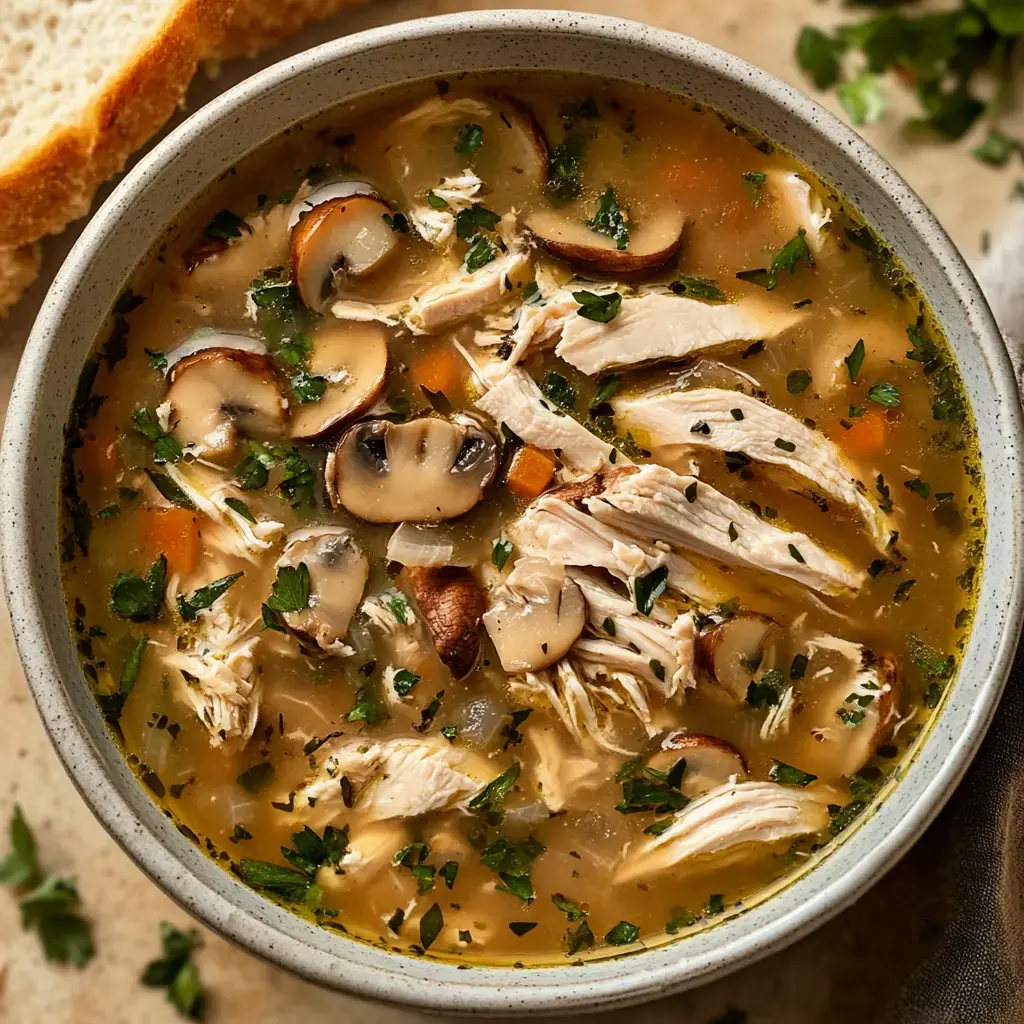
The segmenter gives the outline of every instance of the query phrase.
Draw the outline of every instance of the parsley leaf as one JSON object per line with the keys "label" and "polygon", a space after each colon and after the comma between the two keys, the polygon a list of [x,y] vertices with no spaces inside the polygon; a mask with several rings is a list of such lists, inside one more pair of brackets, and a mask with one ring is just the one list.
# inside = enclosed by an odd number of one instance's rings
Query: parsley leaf
{"label": "parsley leaf", "polygon": [[470,810],[487,813],[492,812],[500,812],[504,800],[518,779],[522,768],[517,761],[490,782],[470,800],[467,806]]}
{"label": "parsley leaf", "polygon": [[122,617],[136,622],[153,621],[158,618],[163,598],[167,573],[167,559],[162,553],[151,565],[144,579],[132,573],[119,572],[111,588],[109,606],[110,610]]}
{"label": "parsley leaf", "polygon": [[496,247],[487,237],[480,235],[475,238],[465,256],[464,267],[468,273],[473,273],[490,263],[496,258],[498,251]]}
{"label": "parsley leaf", "polygon": [[620,946],[635,943],[639,938],[639,928],[630,922],[624,921],[620,921],[607,932],[605,936],[605,941],[611,945],[615,945]]}
{"label": "parsley leaf", "polygon": [[879,121],[885,113],[887,104],[879,86],[879,77],[865,70],[854,77],[839,84],[836,90],[837,97],[853,124],[858,126]]}
{"label": "parsley leaf", "polygon": [[576,398],[576,392],[569,384],[565,377],[552,371],[547,373],[541,386],[543,393],[557,405],[564,409],[571,410],[575,408]]}
{"label": "parsley leaf", "polygon": [[797,61],[800,67],[809,74],[817,89],[828,89],[837,83],[841,74],[840,60],[847,48],[842,40],[834,39],[818,28],[804,25],[798,38],[796,50]]}
{"label": "parsley leaf", "polygon": [[184,621],[191,621],[195,619],[199,611],[208,608],[225,593],[239,579],[243,576],[244,572],[239,572],[220,578],[196,590],[190,598],[178,596],[178,605],[179,613]]}
{"label": "parsley leaf", "polygon": [[663,565],[657,567],[648,574],[635,578],[633,585],[635,606],[642,615],[649,616],[657,600],[666,589],[668,578],[668,567]]}
{"label": "parsley leaf", "polygon": [[523,842],[513,844],[504,838],[499,838],[485,848],[481,855],[481,864],[497,873],[502,885],[497,888],[501,891],[506,891],[525,902],[531,901],[534,897],[531,874],[533,861],[545,852],[545,847],[532,837]]}
{"label": "parsley leaf", "polygon": [[162,956],[147,965],[140,979],[144,986],[166,988],[168,999],[185,1019],[200,1020],[204,1017],[204,996],[196,967],[191,962],[191,952],[202,944],[198,931],[183,932],[166,922],[161,922],[160,928]]}
{"label": "parsley leaf", "polygon": [[865,344],[863,339],[859,339],[854,347],[848,356],[844,357],[844,362],[847,367],[850,381],[855,383],[862,368],[866,353]]}
{"label": "parsley leaf", "polygon": [[20,808],[16,803],[9,826],[11,850],[0,863],[0,884],[15,886],[26,886],[38,884],[39,872],[35,841]]}
{"label": "parsley leaf", "polygon": [[618,202],[613,186],[608,186],[600,198],[598,209],[594,217],[587,221],[587,225],[592,231],[605,235],[616,243],[617,250],[622,251],[628,248],[630,232],[627,222],[628,215],[624,214]]}
{"label": "parsley leaf", "polygon": [[727,302],[727,296],[718,286],[714,279],[681,276],[669,284],[669,288],[674,294],[687,297],[709,303]]}
{"label": "parsley leaf", "polygon": [[514,549],[513,543],[507,539],[502,539],[497,541],[494,545],[491,558],[492,562],[499,571],[502,571]]}
{"label": "parsley leaf", "polygon": [[458,130],[455,147],[455,151],[461,155],[472,156],[480,149],[483,141],[483,129],[479,124],[469,123],[461,126]]}
{"label": "parsley leaf", "polygon": [[444,924],[443,914],[436,901],[422,916],[419,923],[420,943],[424,950],[429,949],[440,933]]}
{"label": "parsley leaf", "polygon": [[265,603],[272,610],[282,614],[299,612],[309,606],[310,588],[310,578],[308,566],[304,562],[296,566],[281,566],[278,570],[271,594]]}
{"label": "parsley leaf", "polygon": [[899,389],[895,385],[883,382],[874,384],[868,389],[867,398],[871,401],[884,407],[889,408],[898,407],[901,403],[901,398]]}
{"label": "parsley leaf", "polygon": [[789,372],[786,379],[787,391],[791,394],[799,394],[806,390],[812,381],[811,374],[805,369],[798,369]]}
{"label": "parsley leaf", "polygon": [[582,179],[582,164],[587,141],[580,135],[569,133],[561,143],[551,148],[549,153],[548,180],[545,187],[550,201],[554,206],[563,206],[580,196],[583,190]]}
{"label": "parsley leaf", "polygon": [[816,775],[805,772],[793,766],[772,758],[771,766],[768,773],[771,780],[780,784],[803,787],[818,779]]}
{"label": "parsley leaf", "polygon": [[571,293],[573,298],[579,305],[578,313],[582,318],[598,323],[607,324],[617,316],[621,308],[622,296],[617,292],[598,294],[584,290]]}

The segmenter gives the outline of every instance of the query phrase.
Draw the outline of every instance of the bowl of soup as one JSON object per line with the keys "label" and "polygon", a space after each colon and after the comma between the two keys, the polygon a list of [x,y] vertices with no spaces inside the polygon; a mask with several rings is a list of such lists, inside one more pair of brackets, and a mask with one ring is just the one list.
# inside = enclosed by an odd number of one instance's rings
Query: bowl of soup
{"label": "bowl of soup", "polygon": [[1019,613],[1020,415],[1012,374],[984,299],[951,243],[906,185],[851,131],[779,81],[701,43],[631,23],[560,13],[500,12],[433,19],[344,38],[266,70],[199,111],[133,170],[88,226],[50,291],[17,377],[4,443],[3,562],[14,627],[31,688],[60,756],[94,812],[153,879],[200,919],[255,952],[324,985],[445,1012],[545,1012],[626,1004],[696,984],[789,943],[852,901],[908,847],[946,799],[979,743],[1006,679]]}

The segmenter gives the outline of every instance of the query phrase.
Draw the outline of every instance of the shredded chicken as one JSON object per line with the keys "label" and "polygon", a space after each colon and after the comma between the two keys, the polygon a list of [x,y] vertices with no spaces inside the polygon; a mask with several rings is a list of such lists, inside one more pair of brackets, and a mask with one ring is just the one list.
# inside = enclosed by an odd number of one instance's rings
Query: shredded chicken
{"label": "shredded chicken", "polygon": [[410,221],[420,236],[430,244],[440,247],[446,246],[454,239],[456,230],[456,214],[471,205],[483,186],[482,180],[468,167],[461,175],[443,179],[432,191],[435,196],[447,203],[447,208],[438,210],[426,205],[415,205],[409,212]]}
{"label": "shredded chicken", "polygon": [[733,851],[745,844],[769,844],[820,831],[828,824],[828,813],[824,801],[811,792],[795,787],[766,782],[730,782],[711,790],[691,803],[676,816],[672,824],[662,833],[626,847],[615,876],[617,882],[624,883],[646,878],[669,869],[676,870],[697,858]]}
{"label": "shredded chicken", "polygon": [[525,252],[513,249],[473,272],[460,269],[451,277],[431,287],[413,299],[403,322],[415,333],[436,333],[479,313],[498,303],[514,288],[529,278],[530,258]]}
{"label": "shredded chicken", "polygon": [[680,475],[662,466],[647,465],[635,470],[610,475],[601,494],[583,500],[589,512],[600,522],[634,536],[663,541],[674,548],[693,551],[707,557],[784,576],[824,593],[843,593],[860,588],[867,576],[824,550],[804,534],[782,530],[762,521],[753,513],[695,477]]}
{"label": "shredded chicken", "polygon": [[[259,714],[263,686],[256,670],[256,654],[260,640],[259,636],[247,636],[257,624],[253,621],[240,622],[219,602],[199,612],[195,622],[195,631],[181,636],[177,647],[156,647],[165,666],[173,670],[169,674],[177,698],[192,707],[210,735],[211,746],[218,747],[227,742],[247,742],[253,734]],[[171,609],[177,611],[178,578],[173,576],[167,586],[166,601]]]}
{"label": "shredded chicken", "polygon": [[587,601],[588,621],[597,638],[578,640],[570,653],[581,661],[629,673],[641,679],[664,699],[671,699],[685,689],[696,685],[693,669],[694,655],[694,626],[692,613],[673,615],[660,602],[648,617],[639,615],[633,602],[593,574],[573,570],[569,575],[580,587]]}
{"label": "shredded chicken", "polygon": [[767,173],[768,190],[780,204],[785,218],[792,224],[794,232],[803,227],[806,233],[806,241],[813,254],[818,255],[829,237],[828,228],[831,222],[831,211],[824,203],[820,196],[803,177],[796,173],[777,170]]}
{"label": "shredded chicken", "polygon": [[552,494],[537,498],[508,530],[522,554],[543,558],[554,564],[602,568],[626,583],[663,565],[668,568],[668,586],[682,594],[711,604],[717,599],[714,591],[695,567],[684,558],[668,549],[627,534],[618,528],[608,525]]}
{"label": "shredded chicken", "polygon": [[813,484],[825,495],[855,509],[867,525],[876,546],[884,551],[891,535],[881,511],[868,499],[838,447],[820,433],[788,414],[739,392],[714,387],[619,398],[612,403],[616,414],[629,428],[642,430],[645,441],[668,454],[704,446],[725,452],[741,452],[753,460],[781,468]]}
{"label": "shredded chicken", "polygon": [[594,473],[611,467],[613,458],[623,464],[630,464],[626,457],[618,455],[613,447],[545,398],[536,383],[522,369],[515,369],[476,401],[476,405],[499,423],[503,423],[526,442],[539,448],[557,451],[563,463],[572,469],[584,473]]}
{"label": "shredded chicken", "polygon": [[566,753],[563,742],[554,730],[537,726],[533,726],[526,731],[526,741],[533,748],[532,773],[537,790],[547,809],[553,813],[558,813],[570,806],[587,806],[595,789],[605,781],[605,776],[598,761],[581,753]]}
{"label": "shredded chicken", "polygon": [[438,739],[400,738],[376,741],[363,738],[340,738],[327,743],[319,750],[320,768],[317,774],[295,797],[305,806],[311,797],[316,805],[328,801],[343,803],[350,786],[352,810],[367,821],[409,817],[462,806],[497,774],[485,757]]}
{"label": "shredded chicken", "polygon": [[664,359],[678,360],[702,351],[747,341],[774,339],[801,322],[807,316],[804,312],[774,305],[759,297],[728,303],[712,304],[676,295],[668,291],[648,291],[633,297],[624,297],[618,314],[607,325],[586,319],[575,312],[564,318],[561,329],[561,338],[555,349],[557,355],[585,373],[593,374],[611,366],[635,364]]}

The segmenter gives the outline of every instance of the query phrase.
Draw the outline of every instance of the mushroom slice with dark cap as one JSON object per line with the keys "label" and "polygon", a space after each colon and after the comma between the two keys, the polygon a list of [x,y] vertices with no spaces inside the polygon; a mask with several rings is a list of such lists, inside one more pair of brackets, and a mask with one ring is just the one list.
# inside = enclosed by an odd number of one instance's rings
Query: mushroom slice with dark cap
{"label": "mushroom slice with dark cap", "polygon": [[399,424],[380,419],[357,424],[346,431],[327,460],[326,483],[332,503],[369,522],[436,522],[457,517],[478,504],[499,463],[496,439],[472,417],[457,414],[450,419],[427,417]]}
{"label": "mushroom slice with dark cap", "polygon": [[591,230],[584,221],[572,217],[564,211],[541,209],[531,214],[525,221],[527,229],[547,252],[571,265],[610,274],[628,274],[663,266],[678,253],[682,245],[686,220],[682,211],[673,205],[649,218],[642,226],[632,230],[627,248],[620,249],[612,238]]}
{"label": "mushroom slice with dark cap", "polygon": [[324,327],[314,337],[308,365],[309,373],[325,379],[326,391],[318,401],[293,407],[289,429],[290,437],[296,440],[312,440],[328,434],[365,411],[378,397],[385,385],[388,365],[388,346],[382,327],[375,323],[350,323]]}
{"label": "mushroom slice with dark cap", "polygon": [[454,566],[438,567],[408,567],[402,572],[408,580],[414,596],[422,612],[440,659],[449,669],[456,680],[462,679],[472,671],[478,659],[481,640],[481,619],[486,607],[486,598],[474,575],[466,568]]}
{"label": "mushroom slice with dark cap", "polygon": [[784,635],[782,627],[769,617],[754,612],[742,612],[709,629],[699,637],[697,647],[697,664],[727,693],[737,702],[745,701],[749,685],[760,671],[776,665]]}
{"label": "mushroom slice with dark cap", "polygon": [[366,195],[379,198],[373,185],[364,181],[344,179],[325,180],[312,187],[307,182],[289,208],[287,226],[289,230],[294,229],[299,222],[317,207],[330,200],[350,198],[359,195]]}
{"label": "mushroom slice with dark cap", "polygon": [[169,422],[176,437],[182,444],[193,445],[198,453],[209,459],[225,457],[233,452],[240,432],[258,438],[280,438],[285,434],[287,404],[270,359],[249,344],[244,348],[219,345],[205,348],[180,358],[170,357],[173,361],[168,376],[170,385],[165,399],[170,406]]}
{"label": "mushroom slice with dark cap", "polygon": [[297,567],[304,564],[309,572],[309,605],[299,611],[283,613],[283,618],[293,632],[328,652],[347,653],[344,642],[352,617],[361,601],[369,573],[369,560],[348,529],[332,526],[321,526],[294,531],[289,537],[277,564],[279,568],[286,566]]}
{"label": "mushroom slice with dark cap", "polygon": [[347,279],[363,277],[380,268],[397,249],[400,237],[383,218],[393,212],[388,203],[371,194],[325,200],[299,221],[292,231],[291,248],[292,272],[303,303],[311,309],[322,311],[340,294]]}
{"label": "mushroom slice with dark cap", "polygon": [[670,773],[682,758],[686,763],[679,788],[687,796],[693,798],[732,780],[744,780],[748,774],[748,767],[744,758],[738,749],[726,741],[712,736],[679,730],[675,730],[664,735],[660,749],[647,760],[646,767]]}
{"label": "mushroom slice with dark cap", "polygon": [[553,565],[540,558],[520,558],[505,582],[491,591],[488,611],[483,614],[484,624],[506,672],[535,671],[548,667],[565,655],[582,632],[586,619],[586,604],[580,587],[566,575],[563,566]]}

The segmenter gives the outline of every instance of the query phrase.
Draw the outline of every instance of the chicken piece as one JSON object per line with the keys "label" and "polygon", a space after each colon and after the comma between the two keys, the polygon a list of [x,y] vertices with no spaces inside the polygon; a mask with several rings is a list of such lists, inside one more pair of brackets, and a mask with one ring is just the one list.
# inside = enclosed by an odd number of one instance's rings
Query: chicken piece
{"label": "chicken piece", "polygon": [[[730,852],[756,856],[767,845],[820,831],[828,825],[829,817],[825,802],[812,792],[795,787],[766,782],[740,782],[721,785],[701,796],[676,815],[672,824],[661,834],[627,846],[615,874],[615,881],[621,884],[646,879],[665,871],[694,866],[686,862]],[[760,844],[739,851],[744,844]]]}
{"label": "chicken piece", "polygon": [[543,802],[550,812],[556,814],[570,806],[589,807],[593,792],[607,779],[598,760],[576,751],[566,751],[559,736],[553,729],[531,722],[531,727],[526,732],[526,742],[533,748],[534,756],[530,761],[534,783]]}
{"label": "chicken piece", "polygon": [[[584,473],[595,473],[612,467],[611,457],[615,449],[572,417],[549,402],[529,375],[517,367],[476,401],[476,405],[499,423],[503,423],[526,442],[539,448],[558,451],[562,462],[571,469]],[[630,464],[626,456],[615,455],[616,462]]]}
{"label": "chicken piece", "polygon": [[436,210],[427,205],[415,205],[409,212],[410,221],[419,235],[430,244],[439,247],[445,247],[454,239],[456,231],[455,213],[470,207],[483,185],[481,179],[467,167],[460,176],[442,178],[441,183],[432,189],[435,196],[449,204],[447,209]]}
{"label": "chicken piece", "polygon": [[619,744],[607,716],[599,716],[598,707],[602,706],[601,701],[595,706],[594,698],[570,660],[565,658],[552,668],[514,678],[509,681],[509,692],[529,703],[539,703],[550,707],[576,742],[582,745],[588,737],[605,751],[630,756],[637,752]]}
{"label": "chicken piece", "polygon": [[826,594],[846,593],[862,586],[867,576],[817,545],[804,534],[782,530],[762,521],[752,512],[695,477],[678,474],[662,466],[649,465],[607,476],[603,493],[583,500],[588,510],[600,522],[634,536],[653,539],[721,561],[784,576]]}
{"label": "chicken piece", "polygon": [[337,739],[323,745],[318,752],[320,768],[316,775],[296,796],[296,801],[303,806],[312,798],[317,809],[321,803],[335,806],[351,804],[352,811],[366,822],[409,817],[462,806],[498,773],[487,759],[465,748],[454,746],[443,740],[402,737],[377,741],[357,737]]}
{"label": "chicken piece", "polygon": [[511,250],[472,273],[460,269],[450,278],[429,288],[412,300],[410,308],[404,318],[406,325],[415,333],[436,333],[479,313],[498,303],[514,288],[529,279],[530,259],[526,252]]}
{"label": "chicken piece", "polygon": [[240,500],[242,493],[235,485],[233,476],[209,464],[190,464],[186,470],[184,463],[165,463],[161,469],[186,495],[198,511],[213,521],[214,526],[203,528],[203,538],[210,546],[226,554],[244,558],[256,562],[266,552],[272,549],[285,529],[284,523],[264,518],[253,523],[226,503],[229,498]]}
{"label": "chicken piece", "polygon": [[694,622],[691,613],[674,615],[662,605],[656,605],[649,617],[638,614],[634,602],[594,575],[576,570],[569,574],[581,589],[586,600],[588,621],[597,638],[579,639],[572,647],[571,656],[580,661],[585,672],[589,663],[628,673],[643,680],[666,700],[673,698],[682,690],[697,685],[693,674],[694,656]]}
{"label": "chicken piece", "polygon": [[332,305],[330,311],[335,318],[347,321],[367,323],[378,322],[388,326],[397,326],[401,321],[401,314],[409,308],[409,301],[379,303],[350,299],[341,299]]}
{"label": "chicken piece", "polygon": [[[192,707],[210,735],[210,745],[215,748],[227,743],[242,746],[252,737],[257,722],[262,694],[262,684],[257,670],[256,655],[260,640],[258,636],[245,637],[256,626],[256,621],[240,621],[219,602],[208,608],[200,611],[196,617],[197,631],[180,638],[179,643],[187,643],[187,647],[154,647],[166,667],[175,671],[169,673],[176,699]],[[168,585],[166,601],[176,612],[177,576]]]}
{"label": "chicken piece", "polygon": [[783,220],[792,227],[793,234],[801,227],[806,231],[805,237],[810,250],[815,256],[819,255],[830,236],[828,226],[831,222],[831,211],[808,182],[797,173],[777,170],[767,172],[767,189],[780,205]]}
{"label": "chicken piece", "polygon": [[657,454],[680,456],[688,449],[706,447],[725,452],[742,452],[752,460],[775,466],[811,483],[825,495],[853,508],[865,522],[876,546],[884,552],[891,534],[881,511],[869,500],[837,446],[817,430],[809,428],[794,417],[740,392],[711,387],[684,391],[669,391],[644,396],[620,398],[612,402],[615,414],[629,428],[642,430]]}
{"label": "chicken piece", "polygon": [[635,577],[645,575],[662,565],[668,567],[668,585],[679,593],[713,604],[717,596],[696,568],[682,557],[646,541],[629,536],[616,527],[609,526],[552,493],[537,498],[509,529],[509,535],[522,554],[542,558],[554,564],[603,568],[627,584]]}
{"label": "chicken piece", "polygon": [[[541,349],[554,343],[559,336],[566,318],[575,313],[579,306],[569,289],[558,289],[545,296],[541,288],[541,301],[523,303],[519,308],[509,339],[512,347],[506,359],[486,367],[482,374],[488,384],[495,385],[516,366],[527,353]],[[496,334],[493,330],[477,332],[474,339],[477,345],[498,345],[505,339],[503,334]],[[539,288],[543,276],[538,268],[537,278]]]}
{"label": "chicken piece", "polygon": [[555,353],[584,373],[593,374],[612,366],[630,365],[665,359],[678,360],[706,350],[754,340],[772,340],[801,322],[807,314],[759,297],[745,298],[737,302],[713,304],[676,295],[668,291],[648,291],[633,297],[624,297],[618,314],[606,325],[573,313],[564,320]]}

